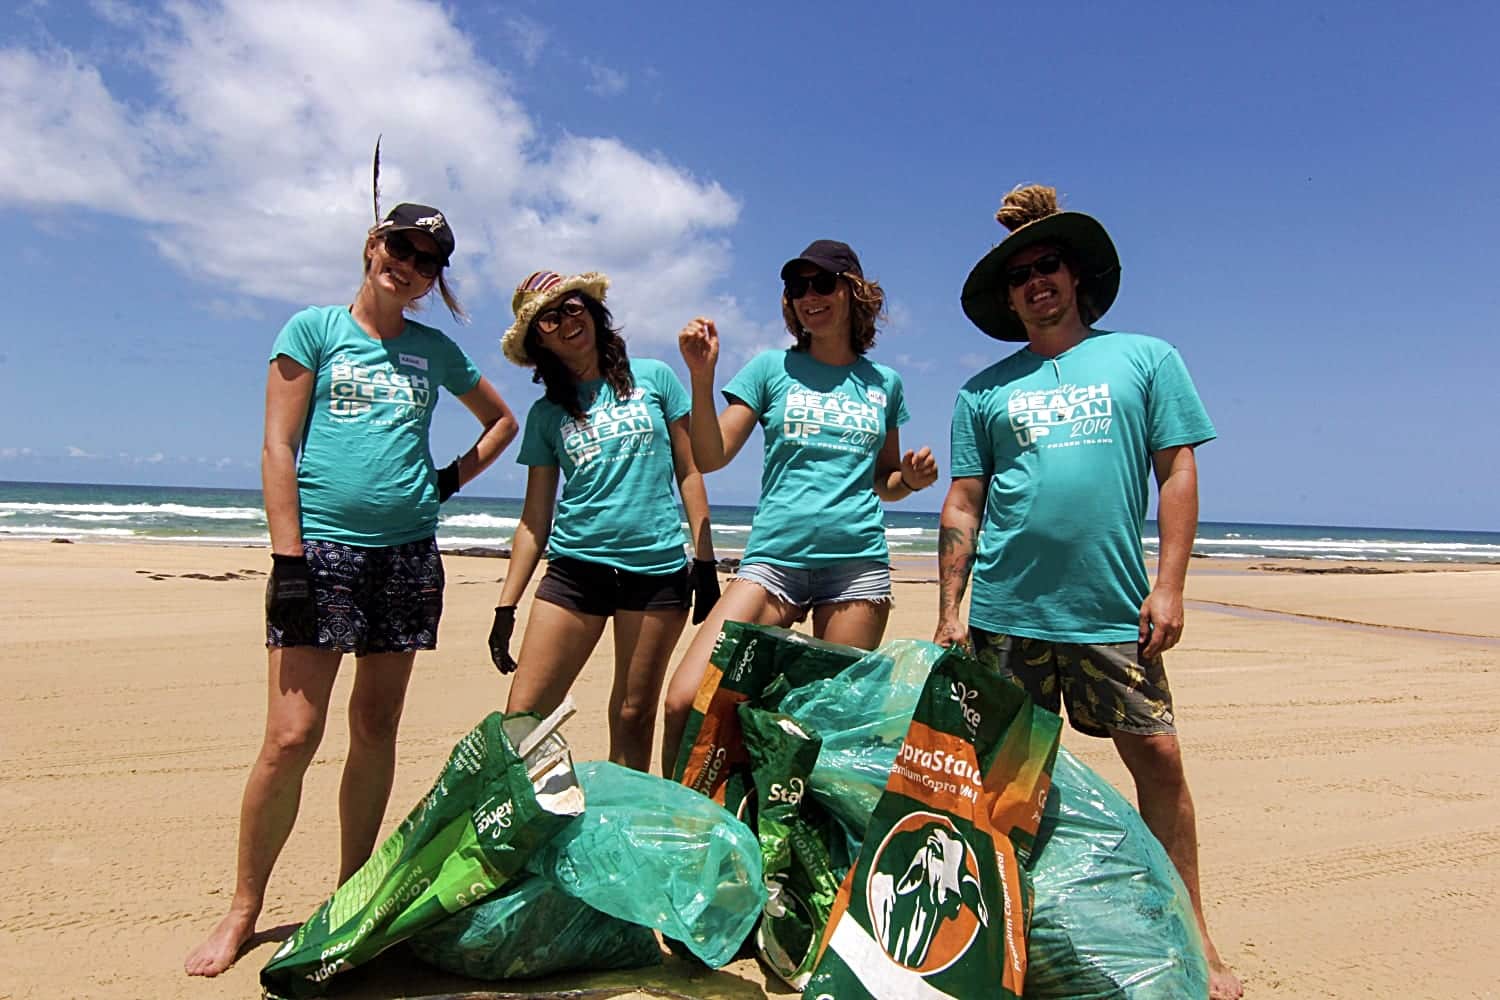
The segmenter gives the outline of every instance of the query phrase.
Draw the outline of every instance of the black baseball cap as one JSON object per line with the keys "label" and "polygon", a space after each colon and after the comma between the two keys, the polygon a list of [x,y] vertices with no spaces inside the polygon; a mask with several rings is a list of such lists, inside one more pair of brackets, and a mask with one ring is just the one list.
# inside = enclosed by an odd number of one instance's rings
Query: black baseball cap
{"label": "black baseball cap", "polygon": [[412,203],[400,203],[391,210],[379,227],[381,232],[400,231],[421,231],[430,236],[436,244],[444,265],[448,264],[456,245],[453,233],[446,219],[439,210],[430,206]]}
{"label": "black baseball cap", "polygon": [[784,281],[793,275],[798,265],[805,263],[809,263],[823,270],[836,274],[851,273],[863,279],[862,269],[856,253],[845,243],[833,240],[815,240],[803,252],[800,256],[789,261],[781,268],[780,277]]}

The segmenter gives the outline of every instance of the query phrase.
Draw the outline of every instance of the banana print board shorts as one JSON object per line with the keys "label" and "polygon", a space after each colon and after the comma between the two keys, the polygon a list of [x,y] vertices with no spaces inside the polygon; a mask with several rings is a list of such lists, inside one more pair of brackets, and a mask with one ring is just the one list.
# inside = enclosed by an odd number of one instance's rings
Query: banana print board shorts
{"label": "banana print board shorts", "polygon": [[1074,729],[1091,736],[1108,737],[1112,731],[1141,735],[1176,734],[1172,700],[1162,658],[1142,659],[1136,642],[1105,644],[1068,644],[995,633],[971,627],[970,638],[976,656],[981,662],[1018,682],[1037,704],[1059,714],[1065,702],[1068,721]]}

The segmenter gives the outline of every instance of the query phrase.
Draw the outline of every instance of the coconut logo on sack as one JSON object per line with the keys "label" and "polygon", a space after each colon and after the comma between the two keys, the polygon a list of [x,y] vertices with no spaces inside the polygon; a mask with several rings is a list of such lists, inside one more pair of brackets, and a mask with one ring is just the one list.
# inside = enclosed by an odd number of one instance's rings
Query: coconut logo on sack
{"label": "coconut logo on sack", "polygon": [[924,976],[940,972],[964,955],[988,919],[987,907],[983,899],[977,857],[948,816],[917,810],[900,819],[879,845],[865,884],[870,924],[884,951],[896,962]]}

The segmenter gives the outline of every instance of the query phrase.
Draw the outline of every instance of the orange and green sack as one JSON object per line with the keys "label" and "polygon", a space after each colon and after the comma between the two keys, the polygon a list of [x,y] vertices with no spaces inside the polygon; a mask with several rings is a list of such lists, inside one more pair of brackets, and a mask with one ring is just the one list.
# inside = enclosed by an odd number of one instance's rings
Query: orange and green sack
{"label": "orange and green sack", "polygon": [[840,887],[820,956],[803,998],[924,998],[1021,997],[1026,969],[1026,937],[1031,901],[1029,876],[1024,867],[1039,825],[1060,735],[1060,717],[1035,706],[1020,688],[955,649],[940,655],[924,686],[904,742],[865,833],[861,854]]}
{"label": "orange and green sack", "polygon": [[677,781],[703,793],[737,816],[750,791],[750,760],[744,744],[738,709],[741,704],[774,709],[778,698],[768,694],[833,676],[866,654],[864,650],[816,639],[788,629],[727,621],[717,639],[684,732],[673,775]]}

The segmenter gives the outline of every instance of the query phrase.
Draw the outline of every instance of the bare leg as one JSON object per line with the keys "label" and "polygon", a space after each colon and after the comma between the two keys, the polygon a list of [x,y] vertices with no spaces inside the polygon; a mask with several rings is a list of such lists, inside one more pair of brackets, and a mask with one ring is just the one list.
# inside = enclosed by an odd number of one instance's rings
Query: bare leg
{"label": "bare leg", "polygon": [[527,623],[517,669],[511,682],[506,709],[506,713],[526,711],[535,712],[545,717],[559,706],[601,637],[607,619],[603,616],[589,615],[544,601],[533,601]]}
{"label": "bare leg", "polygon": [[672,652],[688,618],[688,610],[671,609],[642,612],[621,611],[615,614],[615,673],[610,702],[610,761],[641,771],[649,771],[659,698]]}
{"label": "bare leg", "polygon": [[868,650],[880,645],[892,606],[890,601],[855,600],[819,605],[813,609],[814,636],[833,642]]}
{"label": "bare leg", "polygon": [[216,976],[230,967],[254,931],[272,869],[292,829],[298,811],[303,778],[322,737],[333,684],[341,654],[304,646],[270,650],[268,660],[268,713],[263,743],[245,786],[240,815],[235,892],[228,911],[207,938],[189,953],[183,966],[188,975]]}
{"label": "bare leg", "polygon": [[1169,734],[1146,736],[1112,732],[1115,744],[1136,785],[1138,804],[1143,819],[1165,848],[1188,890],[1197,919],[1210,969],[1210,1000],[1234,1000],[1244,993],[1238,979],[1220,957],[1208,931],[1199,888],[1198,849],[1194,808],[1185,775],[1178,738]]}
{"label": "bare leg", "polygon": [[367,654],[356,661],[356,677],[349,703],[350,745],[342,776],[339,795],[341,843],[338,884],[342,885],[367,861],[375,845],[390,795],[395,769],[397,733],[416,653]]}
{"label": "bare leg", "polygon": [[736,579],[730,581],[721,598],[699,628],[672,676],[667,689],[661,760],[663,776],[673,778],[677,754],[693,703],[707,669],[712,650],[725,621],[731,620],[766,625],[789,626],[800,617],[800,609],[777,598],[757,583]]}

